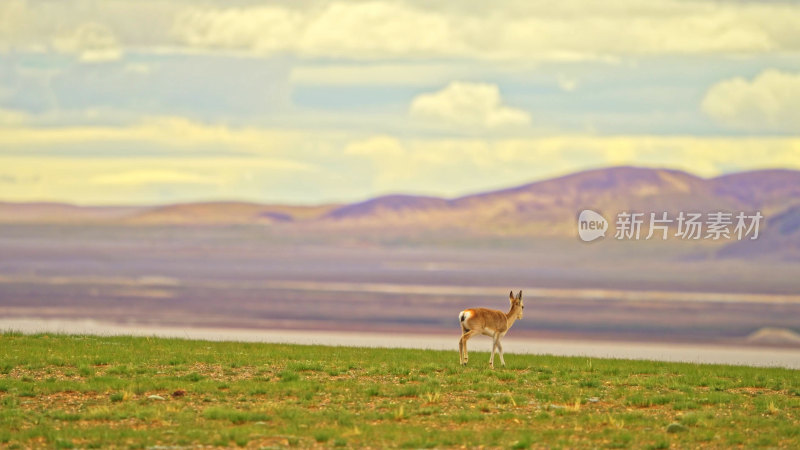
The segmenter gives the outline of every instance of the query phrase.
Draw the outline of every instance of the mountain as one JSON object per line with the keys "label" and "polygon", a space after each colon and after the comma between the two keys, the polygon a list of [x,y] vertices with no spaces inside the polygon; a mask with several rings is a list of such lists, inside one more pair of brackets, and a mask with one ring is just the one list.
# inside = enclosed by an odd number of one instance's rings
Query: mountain
{"label": "mountain", "polygon": [[321,216],[339,205],[298,206],[290,205],[270,205],[241,202],[210,202],[188,203],[159,206],[133,206],[129,207],[101,206],[80,206],[62,203],[8,203],[0,202],[0,223],[34,224],[39,223],[65,224],[92,223],[135,225],[212,225],[235,224],[273,224],[308,220]]}
{"label": "mountain", "polygon": [[121,206],[80,206],[62,203],[47,202],[25,203],[16,203],[0,202],[0,223],[81,223],[99,221],[108,221],[122,219],[146,210],[151,207]]}
{"label": "mountain", "polygon": [[740,202],[726,198],[721,198],[713,193],[706,180],[684,172],[674,170],[631,167],[616,167],[581,172],[499,191],[463,197],[455,200],[456,207],[479,211],[492,211],[488,218],[490,223],[545,222],[554,227],[567,225],[571,234],[576,216],[580,210],[589,208],[612,216],[621,211],[666,211],[674,214],[679,211],[736,208]]}
{"label": "mountain", "polygon": [[716,252],[716,258],[745,258],[757,256],[767,256],[775,260],[800,261],[800,203],[773,215],[765,215],[765,226],[756,240],[749,240],[735,241],[725,246]]}
{"label": "mountain", "polygon": [[728,198],[734,198],[751,209],[761,208],[771,210],[779,210],[784,209],[788,206],[787,202],[797,205],[800,201],[800,171],[777,169],[772,170],[761,170],[737,173],[721,176],[708,181],[716,195]]}
{"label": "mountain", "polygon": [[[173,224],[184,225],[255,224],[290,227],[300,223],[325,228],[370,228],[380,232],[396,229],[465,229],[487,234],[555,235],[570,236],[574,234],[575,218],[579,211],[586,208],[594,209],[610,218],[620,211],[669,212],[750,211],[761,210],[775,227],[786,227],[796,219],[792,207],[800,205],[800,170],[762,170],[738,173],[707,179],[677,170],[630,167],[612,167],[580,172],[509,188],[448,199],[428,196],[388,195],[343,205],[297,206],[234,202],[191,203],[149,207],[90,207],[45,203],[28,204],[0,203],[0,223],[75,223],[86,222],[137,225]],[[733,254],[756,247],[742,244],[741,248],[724,250]],[[795,232],[779,231],[781,237],[794,239]],[[776,242],[769,245],[781,246]]]}
{"label": "mountain", "polygon": [[248,224],[272,224],[292,222],[316,217],[336,206],[330,205],[312,206],[269,205],[241,202],[204,202],[169,205],[150,208],[124,218],[125,223],[140,225],[167,224],[200,225]]}
{"label": "mountain", "polygon": [[408,196],[386,196],[339,208],[322,217],[322,221],[333,221],[340,225],[387,227],[417,225],[431,227],[448,227],[467,228],[489,232],[547,235],[573,235],[576,215],[580,210],[589,208],[611,217],[622,211],[668,212],[672,218],[680,212],[749,211],[768,206],[773,209],[794,204],[800,196],[795,194],[800,188],[800,171],[765,171],[737,174],[711,179],[704,179],[682,171],[633,167],[613,167],[582,172],[496,191],[474,194],[452,199]]}
{"label": "mountain", "polygon": [[434,210],[447,209],[451,202],[442,198],[421,196],[405,195],[387,195],[362,202],[341,206],[330,211],[323,216],[323,218],[339,220],[340,219],[355,219],[376,216],[397,216]]}

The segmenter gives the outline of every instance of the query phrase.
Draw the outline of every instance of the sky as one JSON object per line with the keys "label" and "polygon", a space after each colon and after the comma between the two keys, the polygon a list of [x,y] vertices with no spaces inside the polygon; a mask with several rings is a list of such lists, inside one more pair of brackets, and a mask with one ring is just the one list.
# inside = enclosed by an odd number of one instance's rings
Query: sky
{"label": "sky", "polygon": [[307,1],[107,0],[41,1],[3,0],[0,4],[0,201],[60,201],[81,204],[159,204],[191,201],[226,200],[306,204],[355,201],[393,192],[453,196],[510,186],[592,168],[620,165],[675,168],[708,177],[741,170],[800,167],[800,2],[650,0],[565,1]]}

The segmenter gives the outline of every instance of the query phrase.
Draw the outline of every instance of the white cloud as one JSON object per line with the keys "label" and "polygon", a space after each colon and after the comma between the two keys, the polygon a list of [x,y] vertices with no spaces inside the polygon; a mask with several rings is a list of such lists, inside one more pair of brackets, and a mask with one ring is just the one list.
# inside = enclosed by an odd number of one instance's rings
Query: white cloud
{"label": "white cloud", "polygon": [[764,71],[751,81],[741,78],[736,78],[719,82],[709,89],[702,103],[702,109],[715,120],[730,127],[753,131],[773,131],[800,132],[800,73],[789,73],[770,69]]}
{"label": "white cloud", "polygon": [[21,37],[27,34],[25,24],[30,22],[31,18],[25,0],[6,0],[0,3],[0,51],[8,51],[15,42]]}
{"label": "white cloud", "polygon": [[109,173],[93,176],[87,181],[90,183],[110,186],[119,185],[137,185],[160,184],[211,184],[215,183],[215,179],[194,173],[184,171],[155,169],[147,169],[145,170],[137,170],[114,173]]}
{"label": "white cloud", "polygon": [[[247,127],[229,127],[225,125],[198,122],[177,116],[161,116],[145,118],[136,123],[124,125],[49,126],[39,127],[20,125],[6,127],[0,135],[0,149],[51,148],[67,147],[78,148],[99,143],[111,149],[131,143],[146,143],[137,147],[156,147],[166,156],[191,155],[201,157],[207,153],[213,155],[228,151],[254,155],[274,153],[282,148],[298,148],[305,142],[304,133],[298,131]],[[273,167],[288,170],[313,170],[313,166],[288,159],[270,158]],[[136,157],[136,152],[131,152],[131,157]],[[70,156],[68,150],[64,156]]]}
{"label": "white cloud", "polygon": [[484,59],[566,60],[609,59],[621,56],[658,54],[757,53],[781,50],[796,51],[800,49],[800,30],[795,26],[800,20],[800,6],[780,3],[749,4],[702,1],[657,0],[644,4],[637,0],[620,0],[592,3],[575,0],[563,2],[532,1],[509,4],[506,8],[453,1],[435,8],[413,2],[339,2],[320,4],[302,10],[284,6],[237,8],[207,8],[189,9],[179,14],[172,30],[175,37],[189,46],[216,49],[234,49],[266,53],[284,52],[315,57],[343,57],[355,59],[457,57]]}
{"label": "white cloud", "polygon": [[307,133],[279,130],[203,124],[178,117],[160,117],[129,125],[53,126],[36,127],[26,124],[4,127],[0,133],[0,167],[13,168],[14,184],[3,187],[0,199],[20,201],[58,200],[92,204],[121,204],[154,203],[216,199],[266,199],[291,201],[304,194],[315,193],[313,183],[323,183],[334,176],[321,171],[316,158],[303,154],[305,146],[322,147],[319,143],[336,142],[335,137],[308,137]]}
{"label": "white cloud", "polygon": [[122,52],[116,37],[110,28],[102,24],[94,23],[84,23],[71,31],[57,36],[53,40],[53,45],[55,49],[64,53],[73,53],[77,55],[80,61],[89,63],[113,61],[121,58]]}
{"label": "white cloud", "polygon": [[[149,50],[244,52],[254,54],[291,54],[306,57],[345,58],[350,60],[458,58],[500,60],[611,60],[626,56],[676,54],[749,54],[800,51],[800,5],[792,2],[735,2],[663,0],[611,0],[604,2],[530,0],[497,4],[453,0],[432,5],[414,0],[392,1],[327,2],[314,0],[298,5],[293,2],[252,5],[216,0],[201,2],[165,2],[154,0],[100,2],[80,0],[69,2],[28,2],[6,0],[0,3],[0,51],[48,46],[56,39],[61,39],[64,30],[74,30],[89,22],[107,27],[123,49]],[[88,50],[84,57],[107,60],[114,55],[110,47]]]}
{"label": "white cloud", "polygon": [[0,108],[0,127],[5,126],[18,126],[24,124],[30,120],[30,115],[25,112],[7,109]]}
{"label": "white cloud", "polygon": [[410,113],[413,118],[429,121],[434,121],[444,125],[490,128],[497,128],[513,126],[522,126],[530,124],[530,117],[525,111],[503,105],[498,86],[492,84],[482,83],[460,82],[456,81],[451,83],[441,90],[433,93],[422,94],[414,98],[410,106]]}
{"label": "white cloud", "polygon": [[297,38],[296,31],[302,24],[304,18],[302,13],[278,6],[258,6],[260,7],[218,9],[208,8],[188,9],[179,12],[175,17],[172,33],[190,46],[218,48],[245,48],[266,53],[276,52],[285,50],[292,40]]}
{"label": "white cloud", "polygon": [[713,177],[729,171],[780,167],[800,169],[800,138],[778,137],[743,139],[724,137],[656,136],[596,136],[562,135],[539,138],[503,139],[461,138],[402,139],[390,136],[378,136],[353,140],[348,146],[350,157],[367,159],[371,162],[368,178],[372,194],[392,192],[416,192],[438,195],[453,196],[490,189],[501,188],[585,169],[618,165],[631,165],[678,169],[706,177]]}
{"label": "white cloud", "polygon": [[572,92],[576,90],[578,86],[578,82],[575,78],[562,75],[558,75],[556,79],[558,85],[561,90],[567,92]]}
{"label": "white cloud", "polygon": [[403,55],[434,56],[448,53],[460,44],[452,34],[448,19],[444,16],[399,3],[377,2],[362,2],[332,3],[324,6],[302,10],[281,6],[260,6],[248,8],[213,8],[189,9],[177,14],[172,33],[189,46],[251,50],[260,53],[290,52],[306,56],[355,57],[359,59]]}
{"label": "white cloud", "polygon": [[380,85],[428,86],[442,83],[454,78],[459,73],[475,72],[475,67],[463,68],[454,67],[454,64],[436,63],[403,64],[399,63],[363,63],[359,64],[310,64],[293,67],[288,78],[293,85],[321,85],[338,86],[357,85],[361,86]]}
{"label": "white cloud", "polygon": [[367,156],[379,158],[394,157],[401,157],[405,154],[405,150],[400,141],[393,137],[384,135],[382,136],[376,136],[363,140],[358,140],[350,142],[345,148],[344,153],[347,155],[354,155]]}
{"label": "white cloud", "polygon": [[481,190],[504,187],[587,168],[622,164],[677,168],[705,176],[714,176],[728,171],[779,167],[800,169],[800,138],[791,136],[769,137],[615,136],[568,135],[514,139],[477,137],[457,138],[409,138],[389,134],[367,135],[358,133],[248,128],[198,123],[175,117],[154,119],[147,122],[125,126],[55,127],[34,128],[24,123],[4,128],[0,136],[0,167],[13,168],[14,184],[4,184],[1,199],[14,201],[65,200],[81,203],[151,203],[224,198],[293,202],[309,202],[354,200],[386,192],[415,192],[452,196]]}
{"label": "white cloud", "polygon": [[151,65],[142,63],[129,63],[125,65],[123,70],[127,73],[142,75],[147,75],[151,73],[153,69]]}

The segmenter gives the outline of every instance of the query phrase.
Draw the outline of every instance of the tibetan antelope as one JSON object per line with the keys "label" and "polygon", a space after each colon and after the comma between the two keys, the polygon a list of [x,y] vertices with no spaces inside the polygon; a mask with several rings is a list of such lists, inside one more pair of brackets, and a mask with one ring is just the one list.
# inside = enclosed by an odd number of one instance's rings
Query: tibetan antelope
{"label": "tibetan antelope", "polygon": [[468,361],[467,342],[471,337],[479,333],[489,336],[493,338],[493,345],[489,363],[494,369],[493,361],[496,349],[499,355],[501,364],[505,366],[502,346],[500,340],[508,331],[516,320],[522,318],[524,309],[521,290],[515,298],[512,290],[509,299],[511,304],[509,312],[505,313],[501,311],[484,308],[472,308],[461,311],[459,317],[462,333],[459,343],[460,363],[465,366]]}

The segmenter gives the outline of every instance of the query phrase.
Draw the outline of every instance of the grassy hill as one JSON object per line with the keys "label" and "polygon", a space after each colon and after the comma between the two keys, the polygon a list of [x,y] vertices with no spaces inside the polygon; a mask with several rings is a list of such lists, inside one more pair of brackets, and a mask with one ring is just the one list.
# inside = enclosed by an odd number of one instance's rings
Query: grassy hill
{"label": "grassy hill", "polygon": [[150,446],[405,447],[631,447],[666,448],[750,446],[800,448],[800,376],[793,370],[506,354],[508,368],[487,369],[488,354],[472,353],[469,368],[458,367],[456,348],[451,352],[257,344],[146,338],[45,335],[26,336],[9,332],[0,336],[0,447],[109,448],[141,448]]}

